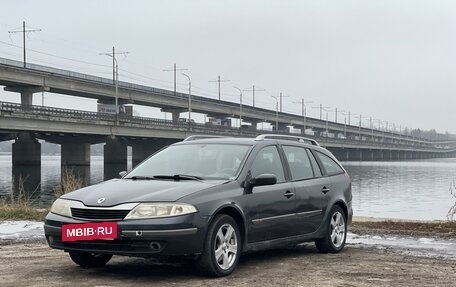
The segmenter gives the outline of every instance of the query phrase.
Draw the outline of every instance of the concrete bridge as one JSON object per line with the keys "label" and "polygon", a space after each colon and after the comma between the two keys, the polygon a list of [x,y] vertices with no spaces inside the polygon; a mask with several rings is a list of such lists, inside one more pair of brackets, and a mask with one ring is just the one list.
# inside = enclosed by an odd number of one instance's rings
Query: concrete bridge
{"label": "concrete bridge", "polygon": [[127,146],[132,146],[134,166],[152,153],[165,146],[194,134],[215,134],[229,136],[247,136],[252,137],[265,132],[257,128],[259,123],[266,122],[273,124],[275,133],[289,133],[289,125],[299,129],[303,133],[311,130],[312,135],[305,135],[314,138],[329,149],[341,160],[397,160],[442,157],[452,157],[456,155],[456,141],[448,139],[433,140],[414,137],[400,133],[337,123],[285,113],[281,113],[257,107],[243,106],[242,121],[252,124],[241,128],[231,127],[229,119],[240,117],[240,108],[238,103],[216,100],[192,95],[192,111],[228,122],[226,126],[203,123],[179,122],[180,113],[188,111],[188,95],[160,89],[128,83],[119,82],[119,104],[134,104],[161,108],[161,110],[172,113],[172,120],[166,120],[125,115],[116,119],[114,114],[55,108],[31,105],[33,93],[44,91],[62,94],[96,99],[102,103],[113,103],[115,98],[113,80],[28,63],[25,69],[21,62],[0,58],[0,85],[5,86],[4,90],[18,92],[21,96],[21,104],[0,102],[0,141],[14,139],[13,148],[13,169],[39,170],[41,154],[40,144],[37,138],[61,145],[61,166],[66,167],[78,169],[84,177],[90,178],[90,144],[105,143],[104,150],[105,178],[112,178],[127,167]]}

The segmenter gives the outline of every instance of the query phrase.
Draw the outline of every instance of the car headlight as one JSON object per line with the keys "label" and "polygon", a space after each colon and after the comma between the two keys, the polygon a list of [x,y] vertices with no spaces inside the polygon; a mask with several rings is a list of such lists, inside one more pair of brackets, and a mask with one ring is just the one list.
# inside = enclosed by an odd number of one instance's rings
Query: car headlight
{"label": "car headlight", "polygon": [[71,217],[71,212],[70,207],[71,201],[69,200],[62,199],[58,198],[53,204],[51,208],[51,212],[56,214],[64,216]]}
{"label": "car headlight", "polygon": [[198,210],[192,205],[187,204],[183,203],[141,203],[131,210],[124,219],[137,219],[158,218],[176,216],[194,213]]}

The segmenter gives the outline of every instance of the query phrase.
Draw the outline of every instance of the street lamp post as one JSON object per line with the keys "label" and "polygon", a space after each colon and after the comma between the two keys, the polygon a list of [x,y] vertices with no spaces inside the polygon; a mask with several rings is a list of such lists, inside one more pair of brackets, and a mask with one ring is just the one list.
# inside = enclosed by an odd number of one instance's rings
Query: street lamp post
{"label": "street lamp post", "polygon": [[329,107],[323,107],[321,103],[319,106],[312,106],[312,108],[317,109],[319,109],[319,119],[322,120],[322,111],[331,108]]}
{"label": "street lamp post", "polygon": [[328,116],[327,109],[331,108],[329,106],[327,107],[323,107],[321,103],[319,106],[314,106],[311,108],[318,109],[319,109],[320,115],[320,120],[322,120],[322,112],[323,110],[326,111],[326,119],[325,123],[326,127],[325,128],[326,132],[326,136],[328,136]]}
{"label": "street lamp post", "polygon": [[361,141],[361,134],[362,120],[362,116],[361,114],[357,117],[359,117],[359,121],[358,132],[359,130],[358,135],[359,139],[357,139]]}
{"label": "street lamp post", "polygon": [[346,135],[347,119],[347,114],[343,111],[340,113],[344,115],[344,134],[345,140],[347,139]]}
{"label": "street lamp post", "polygon": [[270,96],[276,100],[276,131],[278,134],[278,120],[279,104],[279,98],[275,96]]}
{"label": "street lamp post", "polygon": [[115,94],[115,119],[117,125],[118,123],[118,114],[119,110],[118,105],[118,64],[117,60],[115,56],[115,51],[113,46],[113,53],[104,53],[101,55],[106,55],[112,57],[114,66],[114,76]]}
{"label": "street lamp post", "polygon": [[303,133],[305,136],[306,126],[306,103],[313,103],[313,101],[305,101],[303,97],[300,102],[292,102],[295,103],[301,103],[301,111],[303,119]]}
{"label": "street lamp post", "polygon": [[242,136],[242,90],[239,88],[235,86],[232,87],[236,89],[239,91],[240,95],[240,115],[239,113],[240,121],[240,133]]}
{"label": "street lamp post", "polygon": [[184,73],[180,73],[188,79],[188,83],[189,87],[187,88],[189,89],[188,96],[188,120],[189,130],[192,130],[191,121],[192,104],[191,89],[191,80],[188,74]]}
{"label": "street lamp post", "polygon": [[116,54],[122,54],[124,55],[129,53],[127,52],[115,52],[115,47],[113,47],[112,53],[102,53],[99,55],[105,55],[111,57],[113,60],[113,69],[115,89],[115,120],[117,125],[118,123],[118,117],[119,113],[118,100],[118,62],[116,58]]}

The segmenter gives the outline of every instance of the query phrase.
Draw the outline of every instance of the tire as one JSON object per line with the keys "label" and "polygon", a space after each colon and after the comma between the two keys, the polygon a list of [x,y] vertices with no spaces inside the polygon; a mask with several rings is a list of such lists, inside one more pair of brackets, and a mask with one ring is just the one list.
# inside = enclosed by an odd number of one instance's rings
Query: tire
{"label": "tire", "polygon": [[220,277],[230,275],[234,270],[238,264],[241,248],[241,239],[238,227],[234,219],[227,215],[222,214],[216,216],[209,227],[205,240],[203,253],[197,260],[197,266],[200,272],[207,275],[215,277]]}
{"label": "tire", "polygon": [[346,218],[344,213],[340,206],[334,206],[331,210],[329,214],[327,222],[325,222],[325,232],[324,237],[319,239],[315,240],[315,244],[318,250],[323,253],[338,253],[344,248],[346,240],[347,231],[347,227]]}
{"label": "tire", "polygon": [[113,255],[105,254],[84,253],[82,252],[69,252],[70,257],[72,260],[74,262],[82,267],[101,267],[105,265],[109,262]]}

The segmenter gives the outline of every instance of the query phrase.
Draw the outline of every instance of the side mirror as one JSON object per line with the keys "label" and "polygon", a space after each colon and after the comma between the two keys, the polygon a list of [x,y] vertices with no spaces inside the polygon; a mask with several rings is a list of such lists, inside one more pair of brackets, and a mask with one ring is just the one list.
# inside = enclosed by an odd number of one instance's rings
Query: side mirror
{"label": "side mirror", "polygon": [[127,171],[123,171],[119,172],[118,176],[119,174],[119,178],[123,178],[126,174],[127,176]]}
{"label": "side mirror", "polygon": [[277,183],[277,177],[273,174],[260,174],[262,175],[258,175],[256,178],[252,178],[250,181],[250,185],[253,187],[254,186],[258,186],[273,185]]}
{"label": "side mirror", "polygon": [[261,174],[254,178],[246,179],[244,186],[249,193],[252,191],[253,187],[258,186],[273,185],[277,183],[277,177],[273,174]]}

